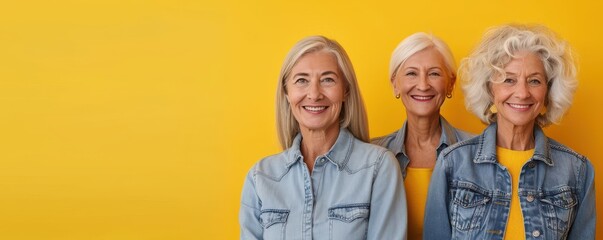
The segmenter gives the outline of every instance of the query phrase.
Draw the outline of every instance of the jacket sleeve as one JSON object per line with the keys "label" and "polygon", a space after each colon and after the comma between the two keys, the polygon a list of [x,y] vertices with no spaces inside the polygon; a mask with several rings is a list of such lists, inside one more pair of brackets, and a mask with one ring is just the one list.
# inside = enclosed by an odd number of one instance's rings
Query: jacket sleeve
{"label": "jacket sleeve", "polygon": [[367,236],[367,240],[382,239],[390,239],[394,240],[401,239],[406,239],[407,235],[407,211],[405,189],[398,162],[391,152],[387,151],[381,157],[383,158],[379,167],[377,167],[372,189],[370,209],[370,213]]}
{"label": "jacket sleeve", "polygon": [[449,217],[448,200],[448,186],[446,166],[446,162],[443,157],[443,155],[440,155],[431,177],[425,210],[423,234],[423,239],[430,240],[451,239],[451,226]]}
{"label": "jacket sleeve", "polygon": [[260,216],[261,202],[257,195],[253,173],[253,169],[249,171],[249,172],[245,180],[242,193],[241,205],[239,215],[239,221],[241,229],[240,235],[241,239],[262,239],[263,232],[263,228],[260,222]]}
{"label": "jacket sleeve", "polygon": [[587,159],[580,172],[579,179],[581,179],[582,185],[581,183],[582,190],[578,202],[579,203],[575,219],[571,227],[568,237],[568,239],[595,239],[596,216],[595,201],[594,174],[594,170],[592,165]]}

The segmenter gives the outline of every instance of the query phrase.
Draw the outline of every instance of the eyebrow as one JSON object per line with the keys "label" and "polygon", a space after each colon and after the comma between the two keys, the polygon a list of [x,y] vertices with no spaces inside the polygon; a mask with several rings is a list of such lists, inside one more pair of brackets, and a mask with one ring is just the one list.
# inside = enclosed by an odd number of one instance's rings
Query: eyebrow
{"label": "eyebrow", "polygon": [[299,76],[303,77],[307,77],[310,75],[307,73],[298,73],[292,76],[293,77],[298,77]]}
{"label": "eyebrow", "polygon": [[[433,67],[428,67],[427,69],[428,71],[431,70],[435,69],[440,70],[441,70],[445,69],[439,66],[431,66]],[[403,70],[410,69],[417,70],[420,68],[412,66],[408,66],[408,67],[403,68]]]}
{"label": "eyebrow", "polygon": [[328,75],[332,74],[337,76],[339,75],[335,72],[331,71],[327,71],[325,72],[324,72],[320,75]]}
{"label": "eyebrow", "polygon": [[[539,72],[536,72],[532,73],[526,76],[529,77],[535,76],[538,75],[536,76],[546,77],[546,74],[544,73]],[[516,76],[517,74],[510,72],[505,72],[505,75],[510,76]]]}
{"label": "eyebrow", "polygon": [[[330,74],[338,76],[338,74],[336,72],[332,71],[327,71],[322,73],[321,72],[321,76],[328,75],[332,75]],[[302,72],[303,73],[298,73],[292,76],[295,77],[309,77],[310,75],[310,74]]]}

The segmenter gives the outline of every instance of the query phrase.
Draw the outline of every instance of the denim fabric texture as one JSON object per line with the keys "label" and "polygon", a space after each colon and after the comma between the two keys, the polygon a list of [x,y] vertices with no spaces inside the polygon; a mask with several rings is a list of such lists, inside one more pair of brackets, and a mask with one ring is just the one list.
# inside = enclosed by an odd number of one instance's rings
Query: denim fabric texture
{"label": "denim fabric texture", "polygon": [[[494,122],[479,136],[456,144],[444,150],[439,157],[431,179],[425,215],[425,227],[424,239],[503,239],[510,209],[512,180],[506,168],[497,162],[496,149],[497,126]],[[596,218],[594,180],[594,170],[587,158],[546,136],[540,127],[536,126],[534,130],[535,144],[534,155],[523,165],[519,178],[518,194],[524,221],[525,239],[594,239]]]}
{"label": "denim fabric texture", "polygon": [[[372,139],[370,143],[387,148],[395,155],[399,163],[403,177],[404,179],[406,176],[406,169],[410,162],[410,161],[406,153],[405,144],[405,139],[407,126],[407,122],[405,121],[401,129],[388,135]],[[439,146],[437,148],[436,157],[447,147],[452,145],[457,142],[468,139],[476,135],[471,134],[455,128],[446,121],[444,117],[440,116],[440,123],[442,130]]]}
{"label": "denim fabric texture", "polygon": [[385,149],[356,139],[347,129],[341,129],[338,138],[330,151],[316,159],[312,174],[309,173],[300,150],[301,134],[295,138],[292,147],[279,154],[267,157],[254,165],[246,177],[243,189],[239,218],[241,229],[241,239],[393,239],[405,239],[407,222],[406,198],[399,166],[393,154]]}

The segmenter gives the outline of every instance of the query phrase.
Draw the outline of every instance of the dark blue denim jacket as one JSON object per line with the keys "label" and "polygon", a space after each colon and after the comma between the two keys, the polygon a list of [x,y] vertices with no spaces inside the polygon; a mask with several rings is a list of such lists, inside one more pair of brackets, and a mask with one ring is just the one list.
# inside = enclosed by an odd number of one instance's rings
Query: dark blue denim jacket
{"label": "dark blue denim jacket", "polygon": [[[444,150],[439,157],[430,184],[425,215],[424,239],[503,239],[510,209],[512,183],[510,175],[506,168],[497,162],[496,149],[497,124],[495,123],[487,127],[481,135],[466,141],[460,142]],[[540,127],[536,126],[534,130],[535,144],[534,155],[523,166],[520,174],[518,191],[527,239],[594,239],[596,215],[595,204],[594,175],[593,167],[587,158],[546,136]]]}
{"label": "dark blue denim jacket", "polygon": [[[407,127],[407,122],[405,121],[402,128],[388,135],[372,139],[370,143],[387,148],[395,155],[399,163],[403,177],[404,179],[406,176],[406,169],[410,162],[410,161],[406,153],[405,144],[405,139]],[[440,115],[440,124],[442,129],[439,144],[436,153],[436,158],[443,149],[457,142],[468,139],[476,135],[474,135],[455,128],[451,125]]]}

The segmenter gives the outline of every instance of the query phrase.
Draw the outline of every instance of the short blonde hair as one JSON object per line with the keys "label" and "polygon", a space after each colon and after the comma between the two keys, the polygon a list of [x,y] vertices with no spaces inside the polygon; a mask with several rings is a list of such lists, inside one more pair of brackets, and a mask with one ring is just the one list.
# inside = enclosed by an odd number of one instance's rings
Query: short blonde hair
{"label": "short blonde hair", "polygon": [[389,77],[392,82],[398,69],[405,63],[405,61],[418,52],[431,47],[435,48],[443,57],[447,69],[451,75],[451,79],[455,79],[456,75],[456,64],[452,53],[447,44],[442,40],[436,36],[427,34],[423,32],[419,32],[409,36],[399,43],[393,52],[391,56],[389,68]]}
{"label": "short blonde hair", "polygon": [[277,89],[276,104],[277,130],[280,143],[283,149],[290,148],[295,137],[300,131],[298,122],[294,117],[289,104],[286,98],[286,81],[290,74],[292,69],[301,57],[309,53],[324,51],[332,54],[336,57],[339,69],[342,73],[346,81],[346,91],[345,100],[340,115],[340,128],[346,128],[357,138],[365,142],[369,141],[368,122],[364,103],[359,90],[355,73],[349,57],[341,45],[334,40],[321,36],[311,36],[303,39],[295,44],[286,57],[280,72]]}
{"label": "short blonde hair", "polygon": [[489,109],[493,104],[493,97],[489,83],[498,81],[497,76],[505,76],[504,68],[515,56],[519,51],[527,51],[537,55],[543,63],[547,79],[547,96],[545,102],[547,112],[536,117],[536,121],[539,126],[543,127],[553,123],[558,123],[572,103],[573,96],[577,85],[576,72],[577,72],[571,48],[567,42],[559,38],[547,27],[535,25],[505,25],[493,28],[486,32],[481,42],[469,56],[462,60],[459,74],[462,80],[462,88],[465,95],[466,108],[479,117],[482,122],[489,124],[496,121],[496,114]]}

